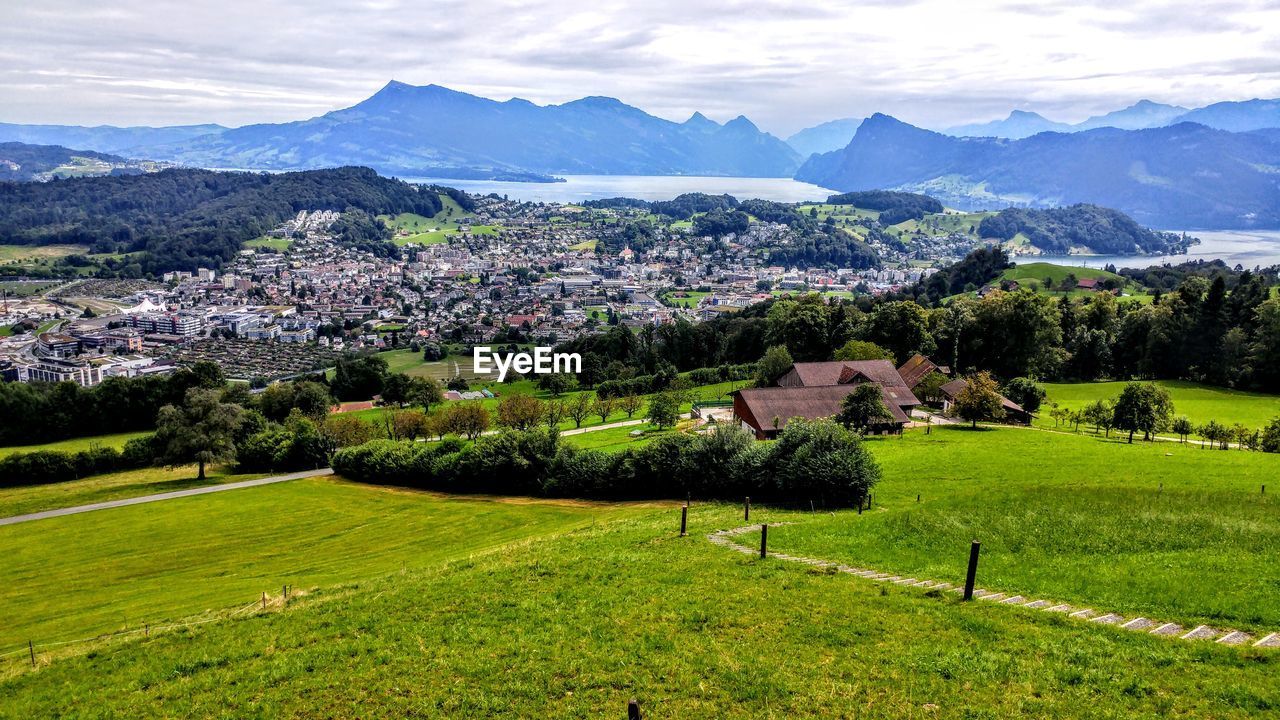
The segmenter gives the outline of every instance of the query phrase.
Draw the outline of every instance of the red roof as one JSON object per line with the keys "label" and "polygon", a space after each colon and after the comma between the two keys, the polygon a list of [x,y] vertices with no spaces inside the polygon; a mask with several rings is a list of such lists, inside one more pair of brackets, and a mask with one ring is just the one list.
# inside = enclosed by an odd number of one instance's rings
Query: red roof
{"label": "red roof", "polygon": [[[739,390],[735,394],[741,398],[750,417],[742,418],[759,430],[772,430],[775,416],[780,422],[780,430],[790,418],[797,417],[808,419],[830,418],[840,412],[844,398],[851,394],[860,384],[839,385],[751,388]],[[885,387],[881,386],[883,400],[895,423],[904,424],[910,422],[909,418]]]}

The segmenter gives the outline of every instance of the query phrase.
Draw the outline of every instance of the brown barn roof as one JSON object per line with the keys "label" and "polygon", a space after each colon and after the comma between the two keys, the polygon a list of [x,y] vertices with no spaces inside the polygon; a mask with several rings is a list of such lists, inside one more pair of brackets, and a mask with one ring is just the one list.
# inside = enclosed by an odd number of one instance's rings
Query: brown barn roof
{"label": "brown barn roof", "polygon": [[906,386],[913,389],[930,373],[939,369],[936,365],[926,357],[920,354],[916,354],[899,368],[898,372]]}
{"label": "brown barn roof", "polygon": [[[803,386],[827,386],[841,384],[842,376],[847,383],[858,375],[885,386],[893,386],[906,387],[902,377],[892,363],[886,360],[864,360],[862,361],[834,361],[797,363],[793,365],[792,370]],[[853,373],[845,373],[847,367]]]}
{"label": "brown barn roof", "polygon": [[[772,420],[776,417],[780,419],[779,429],[792,417],[811,419],[831,417],[839,413],[844,399],[857,388],[857,384],[799,387],[776,387],[743,389],[736,392],[758,424],[757,429],[772,430]],[[894,423],[905,424],[911,420],[885,388],[881,386],[883,400],[893,418]]]}

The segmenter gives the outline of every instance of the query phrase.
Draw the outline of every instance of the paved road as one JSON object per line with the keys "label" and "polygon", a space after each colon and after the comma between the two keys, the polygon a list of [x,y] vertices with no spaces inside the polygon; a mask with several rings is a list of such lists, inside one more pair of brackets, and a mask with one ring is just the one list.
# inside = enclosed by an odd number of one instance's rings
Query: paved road
{"label": "paved road", "polygon": [[147,503],[272,484],[303,478],[330,475],[334,473],[330,467],[322,469],[306,471],[245,481],[215,485],[104,502],[57,509],[9,517],[0,519],[0,526],[99,510]]}

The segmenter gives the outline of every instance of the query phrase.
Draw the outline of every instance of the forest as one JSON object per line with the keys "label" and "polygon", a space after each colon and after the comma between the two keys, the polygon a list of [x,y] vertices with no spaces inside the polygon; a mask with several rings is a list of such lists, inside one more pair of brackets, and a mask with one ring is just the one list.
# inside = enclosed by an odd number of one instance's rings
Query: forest
{"label": "forest", "polygon": [[[220,266],[240,249],[242,243],[262,235],[301,210],[333,209],[343,211],[354,209],[372,215],[411,212],[432,218],[443,207],[437,192],[381,177],[367,168],[349,167],[277,174],[217,172],[192,169],[173,169],[144,175],[56,180],[45,183],[0,183],[0,244],[40,245],[51,244],[88,244],[95,253],[140,252],[142,270],[150,273]],[[381,238],[364,234],[377,231],[371,224],[357,222],[349,229],[348,239],[354,243],[375,242]]]}
{"label": "forest", "polygon": [[1143,227],[1123,212],[1090,204],[1078,204],[1067,207],[1044,209],[1008,208],[991,217],[984,218],[979,226],[979,236],[1009,241],[1021,232],[1032,245],[1048,253],[1067,254],[1074,248],[1085,247],[1100,254],[1163,253],[1184,251],[1190,241],[1180,234],[1155,231]]}
{"label": "forest", "polygon": [[1051,297],[1025,289],[991,292],[980,299],[962,288],[990,284],[1010,262],[999,248],[977,250],[964,261],[899,294],[827,300],[815,294],[770,299],[729,316],[701,323],[679,322],[632,331],[616,326],[599,335],[583,337],[563,345],[563,350],[583,353],[584,367],[605,367],[607,377],[623,379],[627,371],[642,375],[755,362],[771,347],[782,345],[796,361],[829,360],[848,341],[869,341],[889,351],[900,364],[918,351],[963,373],[984,369],[1004,380],[1025,376],[1041,380],[1182,379],[1229,387],[1280,392],[1280,298],[1271,297],[1275,276],[1214,266],[1186,269],[1175,289],[1160,294],[1149,304],[1101,292],[1088,297]]}
{"label": "forest", "polygon": [[836,205],[849,205],[880,212],[879,219],[882,225],[891,225],[913,219],[921,219],[926,214],[943,212],[943,205],[937,200],[926,195],[884,190],[873,190],[844,193],[830,196],[826,202]]}

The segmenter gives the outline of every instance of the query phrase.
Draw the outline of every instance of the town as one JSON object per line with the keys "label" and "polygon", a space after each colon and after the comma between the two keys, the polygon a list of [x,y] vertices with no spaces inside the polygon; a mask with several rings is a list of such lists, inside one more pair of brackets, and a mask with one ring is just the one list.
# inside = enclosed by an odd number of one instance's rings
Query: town
{"label": "town", "polygon": [[[468,346],[522,341],[553,345],[620,324],[631,328],[712,319],[780,294],[814,292],[833,297],[883,293],[917,282],[981,243],[959,230],[910,244],[868,242],[882,260],[878,268],[770,265],[771,250],[797,243],[796,230],[779,222],[752,222],[743,232],[699,237],[692,222],[664,222],[645,209],[523,202],[492,196],[464,196],[467,210],[451,201],[446,218],[385,217],[394,230],[397,253],[389,257],[338,245],[329,230],[342,214],[333,208],[304,211],[245,248],[225,268],[166,272],[159,281],[102,279],[28,280],[20,277],[6,281],[0,326],[12,329],[0,342],[0,377],[12,381],[71,381],[89,387],[108,377],[165,373],[200,360],[215,360],[232,379],[263,383],[329,368],[344,353],[457,343]],[[878,228],[875,217],[832,214],[847,227]],[[801,210],[816,215],[820,205]]]}

